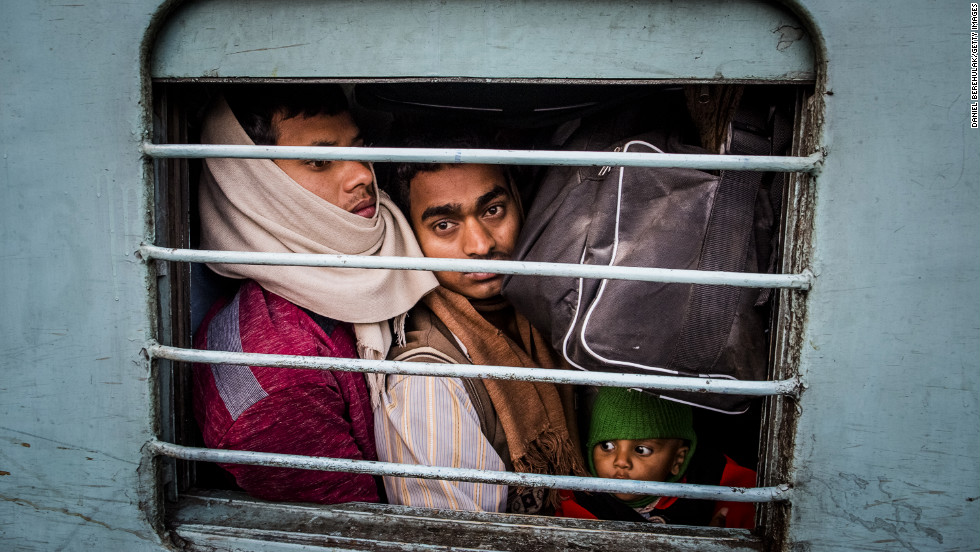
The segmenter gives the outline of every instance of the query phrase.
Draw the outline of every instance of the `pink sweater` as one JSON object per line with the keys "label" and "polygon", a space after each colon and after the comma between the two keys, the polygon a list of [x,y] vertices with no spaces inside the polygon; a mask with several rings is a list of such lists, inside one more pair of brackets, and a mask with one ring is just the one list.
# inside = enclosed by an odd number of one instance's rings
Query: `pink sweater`
{"label": "pink sweater", "polygon": [[[195,364],[194,369],[194,409],[206,446],[216,448],[372,460],[377,458],[370,401],[363,375],[358,373],[251,366]],[[230,302],[219,301],[209,312],[195,338],[195,348],[202,349],[257,353],[356,358],[355,338],[350,324],[327,320],[329,335],[299,307],[247,280]],[[221,464],[249,494],[266,500],[329,503],[356,501],[378,502],[378,494],[374,478],[368,475],[230,464]]]}

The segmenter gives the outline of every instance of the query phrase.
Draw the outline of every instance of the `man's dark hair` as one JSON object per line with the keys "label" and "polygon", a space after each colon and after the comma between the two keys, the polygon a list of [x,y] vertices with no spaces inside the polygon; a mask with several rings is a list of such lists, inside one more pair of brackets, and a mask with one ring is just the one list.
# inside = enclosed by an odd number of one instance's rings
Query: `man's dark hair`
{"label": "man's dark hair", "polygon": [[[415,148],[470,149],[482,149],[495,147],[489,129],[465,123],[447,123],[434,126],[414,129],[410,135],[402,137],[398,142],[401,147]],[[395,164],[390,193],[398,206],[408,215],[410,211],[410,182],[420,173],[437,171],[454,165],[452,164],[406,162]],[[506,166],[500,167],[506,179],[511,178]]]}
{"label": "man's dark hair", "polygon": [[278,136],[272,123],[277,114],[281,114],[283,120],[299,116],[310,117],[321,115],[335,115],[348,110],[348,102],[340,85],[278,84],[245,85],[226,92],[225,96],[234,114],[245,131],[256,145],[276,145]]}

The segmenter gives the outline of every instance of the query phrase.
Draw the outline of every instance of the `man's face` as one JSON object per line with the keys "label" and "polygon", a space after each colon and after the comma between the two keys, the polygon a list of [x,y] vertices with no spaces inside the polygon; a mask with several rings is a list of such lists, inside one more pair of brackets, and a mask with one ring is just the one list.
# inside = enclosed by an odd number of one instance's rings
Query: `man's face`
{"label": "man's face", "polygon": [[[510,188],[500,168],[492,165],[454,165],[433,171],[419,173],[411,180],[409,193],[410,219],[423,252],[426,257],[487,259],[502,260],[510,259],[520,230],[520,218],[517,205],[510,193]],[[470,299],[485,299],[498,295],[501,291],[503,276],[492,273],[435,272],[439,284]]]}
{"label": "man's face", "polygon": [[[301,160],[279,159],[274,161],[289,177],[306,189],[332,204],[354,214],[369,218],[374,216],[376,208],[375,191],[372,172],[366,164],[354,161]],[[284,119],[277,115],[272,122],[278,138],[275,145],[290,146],[328,146],[355,147],[364,145],[359,130],[348,111],[334,115],[300,116]]]}
{"label": "man's face", "polygon": [[[601,442],[596,444],[592,452],[596,476],[609,478],[663,482],[678,474],[689,449],[681,439],[643,439],[637,440],[621,439]],[[645,495],[634,494],[615,493],[616,498],[627,501],[638,499]]]}

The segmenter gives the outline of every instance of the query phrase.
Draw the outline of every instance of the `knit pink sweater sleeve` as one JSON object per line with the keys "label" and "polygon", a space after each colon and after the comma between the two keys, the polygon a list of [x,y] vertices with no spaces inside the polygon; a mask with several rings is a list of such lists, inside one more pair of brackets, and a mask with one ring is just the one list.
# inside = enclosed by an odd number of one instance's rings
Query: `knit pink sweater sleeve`
{"label": "knit pink sweater sleeve", "polygon": [[[340,458],[365,459],[364,455],[353,438],[353,430],[340,405],[345,404],[338,392],[325,385],[300,384],[273,393],[246,410],[229,429],[222,440],[214,445],[218,448]],[[224,468],[233,474],[239,486],[251,495],[268,500],[298,502],[335,503],[355,501],[378,502],[375,480],[370,475],[242,465],[222,464]]]}
{"label": "knit pink sweater sleeve", "polygon": [[[207,447],[337,458],[376,460],[374,430],[369,397],[363,375],[354,373],[220,364],[197,365],[194,372],[195,413]],[[205,320],[195,342],[197,349],[351,358],[356,355],[351,325],[329,321],[334,327],[322,328],[297,306],[246,281],[232,301],[214,309]],[[329,503],[356,501],[379,501],[375,479],[369,475],[231,464],[221,464],[249,494],[266,500]]]}

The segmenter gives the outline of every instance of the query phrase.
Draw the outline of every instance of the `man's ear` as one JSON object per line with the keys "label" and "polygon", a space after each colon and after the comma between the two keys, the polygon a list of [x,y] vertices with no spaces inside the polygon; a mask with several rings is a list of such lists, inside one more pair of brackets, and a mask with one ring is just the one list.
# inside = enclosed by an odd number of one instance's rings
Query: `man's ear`
{"label": "man's ear", "polygon": [[683,465],[687,455],[690,449],[690,447],[686,445],[681,445],[677,450],[674,458],[674,462],[671,467],[671,475],[675,476],[679,474],[681,466]]}

